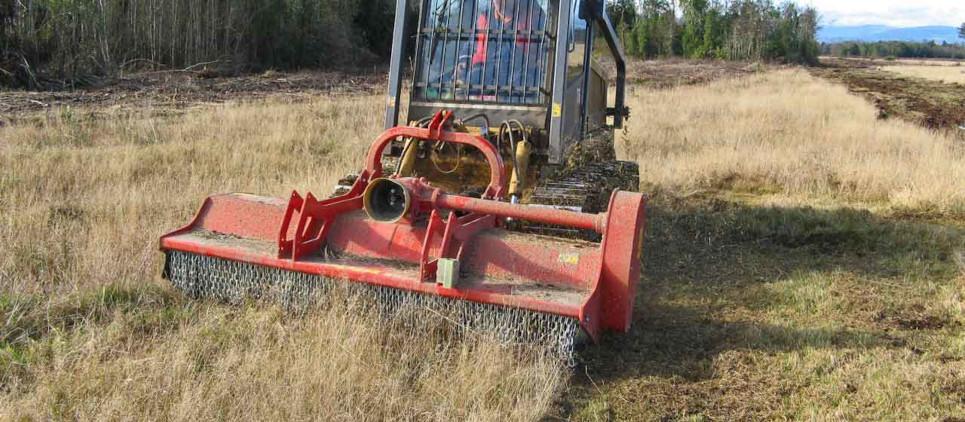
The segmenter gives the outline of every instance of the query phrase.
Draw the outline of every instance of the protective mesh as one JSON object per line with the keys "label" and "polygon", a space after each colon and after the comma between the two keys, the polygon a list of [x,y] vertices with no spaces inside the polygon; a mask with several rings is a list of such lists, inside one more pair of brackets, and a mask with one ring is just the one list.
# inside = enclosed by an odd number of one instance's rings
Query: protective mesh
{"label": "protective mesh", "polygon": [[[423,310],[427,317],[445,318],[461,331],[480,332],[505,344],[534,344],[544,346],[570,366],[575,365],[575,348],[579,327],[578,320],[556,315],[540,313],[522,309],[451,299],[361,283],[343,283],[354,293],[359,293],[373,298],[383,313],[391,315],[414,309]],[[174,287],[193,298],[209,298],[236,304],[249,300],[270,300],[290,309],[303,309],[325,300],[326,296],[336,285],[332,280],[320,276],[176,251],[168,251],[166,258],[165,275]]]}

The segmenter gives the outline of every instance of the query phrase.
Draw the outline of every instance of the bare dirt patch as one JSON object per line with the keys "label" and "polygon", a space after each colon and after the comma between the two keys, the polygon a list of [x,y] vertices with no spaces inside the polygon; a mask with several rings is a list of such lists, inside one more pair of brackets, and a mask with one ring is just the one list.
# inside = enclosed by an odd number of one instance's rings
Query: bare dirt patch
{"label": "bare dirt patch", "polygon": [[[0,90],[0,127],[65,107],[88,110],[96,114],[112,109],[150,109],[153,114],[162,114],[202,104],[218,104],[230,101],[246,101],[284,97],[294,101],[325,95],[375,94],[385,90],[387,70],[377,68],[354,72],[335,72],[307,71],[290,73],[270,71],[266,73],[236,76],[210,75],[203,72],[148,72],[128,75],[98,86],[72,90],[42,91]],[[760,73],[776,67],[757,63],[705,60],[701,61],[673,59],[670,60],[632,61],[628,64],[628,82],[645,87],[662,88],[703,84],[723,79],[730,79]]]}
{"label": "bare dirt patch", "polygon": [[823,66],[810,69],[813,74],[845,84],[851,92],[867,97],[879,109],[879,118],[883,119],[896,117],[938,130],[958,130],[959,126],[965,125],[965,85],[905,76],[881,70],[873,61],[826,59]]}
{"label": "bare dirt patch", "polygon": [[652,88],[670,88],[678,86],[697,85],[723,79],[727,79],[750,75],[765,71],[775,67],[757,63],[708,60],[697,61],[693,60],[672,59],[667,60],[631,61],[628,65],[628,82]]}
{"label": "bare dirt patch", "polygon": [[290,73],[269,72],[249,75],[208,77],[202,73],[172,72],[150,72],[130,75],[101,86],[73,90],[51,91],[38,91],[0,90],[0,127],[36,114],[65,107],[96,109],[121,108],[163,110],[176,110],[199,104],[216,104],[234,100],[252,100],[287,97],[294,101],[325,95],[340,95],[369,94],[384,90],[385,72],[377,69],[358,72],[333,72],[309,71]]}

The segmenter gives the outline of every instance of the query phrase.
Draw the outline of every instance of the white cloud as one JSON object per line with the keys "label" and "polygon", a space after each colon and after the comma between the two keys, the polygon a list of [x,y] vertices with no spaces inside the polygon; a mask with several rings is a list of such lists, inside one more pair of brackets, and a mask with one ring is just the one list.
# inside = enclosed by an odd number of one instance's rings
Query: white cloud
{"label": "white cloud", "polygon": [[958,26],[965,22],[965,3],[961,0],[934,0],[914,2],[899,0],[804,0],[800,3],[812,5],[817,8],[823,18],[822,25],[862,25],[877,24],[904,27],[934,25],[947,25]]}

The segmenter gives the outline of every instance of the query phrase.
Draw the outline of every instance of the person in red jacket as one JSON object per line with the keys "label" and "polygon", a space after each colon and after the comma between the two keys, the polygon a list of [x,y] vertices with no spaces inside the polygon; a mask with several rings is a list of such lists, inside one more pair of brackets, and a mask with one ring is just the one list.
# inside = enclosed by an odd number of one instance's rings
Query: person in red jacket
{"label": "person in red jacket", "polygon": [[[542,81],[537,81],[539,66],[545,66],[545,52],[548,48],[548,41],[542,41],[540,36],[546,25],[546,15],[541,0],[480,0],[478,16],[475,20],[475,37],[472,43],[463,43],[455,77],[460,85],[470,81],[470,94],[484,100],[519,103],[533,102],[536,93],[534,87],[542,86]],[[467,1],[463,6],[472,5],[472,1]]]}

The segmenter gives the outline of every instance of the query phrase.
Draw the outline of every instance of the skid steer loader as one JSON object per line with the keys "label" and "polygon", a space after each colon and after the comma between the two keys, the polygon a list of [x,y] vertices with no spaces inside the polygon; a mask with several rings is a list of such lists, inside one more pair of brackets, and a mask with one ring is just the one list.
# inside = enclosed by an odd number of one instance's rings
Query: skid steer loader
{"label": "skid steer loader", "polygon": [[[337,283],[361,286],[388,303],[448,304],[459,307],[460,325],[495,330],[512,341],[548,342],[570,357],[579,338],[597,340],[604,331],[625,332],[630,326],[645,229],[645,197],[638,193],[638,166],[614,159],[613,134],[626,120],[624,54],[600,0],[397,0],[384,133],[373,142],[358,174],[342,180],[332,196],[294,193],[284,200],[237,193],[208,197],[191,223],[159,239],[166,257],[163,276],[188,296],[233,301],[250,296],[280,295],[285,301],[307,296]],[[407,104],[403,104],[403,72],[411,33],[414,37],[413,68]],[[615,96],[610,102],[606,69],[615,69]],[[399,124],[403,107],[407,124]]]}

